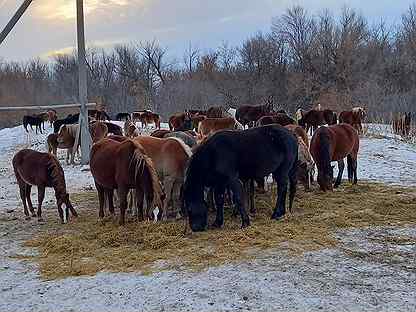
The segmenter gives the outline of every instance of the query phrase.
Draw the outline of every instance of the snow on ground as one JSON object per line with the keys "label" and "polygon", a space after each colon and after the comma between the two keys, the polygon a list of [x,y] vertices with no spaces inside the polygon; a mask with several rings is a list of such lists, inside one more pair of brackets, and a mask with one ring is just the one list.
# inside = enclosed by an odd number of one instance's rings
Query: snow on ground
{"label": "snow on ground", "polygon": [[[21,261],[9,257],[36,252],[31,249],[21,247],[22,242],[38,231],[42,231],[42,225],[35,220],[23,223],[23,213],[10,161],[17,150],[30,146],[35,149],[45,151],[46,134],[27,136],[21,126],[0,131],[0,311],[194,311],[403,311],[416,310],[416,298],[414,291],[416,284],[415,262],[395,254],[392,266],[377,260],[377,254],[400,252],[413,255],[416,251],[414,245],[396,245],[377,242],[374,238],[404,235],[416,238],[415,227],[397,228],[372,228],[347,231],[337,234],[343,248],[328,249],[307,253],[300,257],[291,257],[282,250],[261,254],[252,262],[221,266],[196,273],[169,271],[146,276],[136,273],[101,273],[91,277],[75,277],[54,281],[40,280],[36,264]],[[416,147],[396,140],[385,128],[370,127],[378,136],[362,139],[359,160],[359,179],[409,186],[416,186]],[[59,157],[65,171],[68,188],[71,192],[94,187],[90,172],[81,170],[79,165],[73,166],[64,164],[64,153],[60,153]],[[346,250],[357,253],[370,251],[374,260],[347,256]],[[55,209],[53,192],[48,190],[44,210]]]}

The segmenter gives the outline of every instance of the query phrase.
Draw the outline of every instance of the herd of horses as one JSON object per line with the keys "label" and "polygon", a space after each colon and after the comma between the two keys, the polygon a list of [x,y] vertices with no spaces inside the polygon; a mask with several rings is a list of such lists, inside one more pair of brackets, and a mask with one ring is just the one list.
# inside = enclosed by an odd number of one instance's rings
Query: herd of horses
{"label": "herd of horses", "polygon": [[[105,206],[114,217],[114,189],[117,193],[120,225],[124,225],[126,212],[134,207],[133,212],[139,220],[165,220],[173,218],[186,218],[193,232],[207,230],[209,209],[217,211],[213,227],[222,227],[224,222],[224,204],[227,199],[234,205],[234,213],[240,213],[243,228],[251,224],[247,207],[252,215],[256,212],[254,197],[256,183],[258,192],[264,192],[265,180],[271,174],[277,185],[276,205],[272,213],[272,219],[281,219],[286,213],[286,197],[289,196],[289,209],[291,212],[299,181],[308,191],[314,181],[315,166],[317,170],[317,182],[323,192],[340,185],[344,168],[344,159],[347,158],[348,181],[357,184],[357,157],[359,149],[359,134],[362,129],[361,123],[365,115],[365,109],[357,108],[337,114],[329,109],[298,110],[294,119],[283,110],[274,110],[271,102],[258,106],[245,105],[235,109],[231,108],[213,107],[207,110],[189,110],[172,115],[168,120],[169,129],[160,129],[161,116],[150,111],[117,114],[116,119],[124,120],[124,129],[111,121],[105,112],[89,111],[89,128],[93,143],[90,155],[90,168],[98,194],[100,219],[105,217]],[[13,157],[13,167],[19,187],[26,217],[30,218],[29,211],[35,216],[30,198],[31,186],[38,186],[38,209],[37,216],[41,221],[41,207],[46,187],[54,187],[61,223],[67,222],[70,211],[73,216],[77,215],[67,193],[63,168],[56,157],[57,149],[67,149],[67,162],[74,163],[74,157],[80,143],[78,124],[79,114],[71,115],[59,120],[55,111],[49,111],[43,114],[23,117],[24,126],[50,121],[54,131],[47,137],[48,154],[26,149],[20,151]],[[143,135],[143,129],[153,122],[155,128],[151,135]],[[333,161],[338,162],[338,175],[334,184]],[[307,136],[311,130],[312,140]],[[137,121],[141,122],[141,128],[137,126]]]}

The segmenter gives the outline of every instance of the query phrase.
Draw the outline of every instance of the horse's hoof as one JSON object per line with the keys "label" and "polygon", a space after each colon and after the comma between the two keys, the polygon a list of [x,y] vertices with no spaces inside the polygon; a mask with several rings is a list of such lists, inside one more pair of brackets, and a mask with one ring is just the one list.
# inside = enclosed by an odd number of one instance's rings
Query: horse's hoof
{"label": "horse's hoof", "polygon": [[271,218],[272,219],[277,221],[282,219],[284,218],[284,214],[274,213],[273,214]]}
{"label": "horse's hoof", "polygon": [[246,228],[250,226],[250,221],[248,218],[247,220],[243,220],[242,222],[241,229],[242,229]]}
{"label": "horse's hoof", "polygon": [[212,225],[213,228],[219,229],[223,228],[223,224],[218,223],[220,222],[215,221]]}

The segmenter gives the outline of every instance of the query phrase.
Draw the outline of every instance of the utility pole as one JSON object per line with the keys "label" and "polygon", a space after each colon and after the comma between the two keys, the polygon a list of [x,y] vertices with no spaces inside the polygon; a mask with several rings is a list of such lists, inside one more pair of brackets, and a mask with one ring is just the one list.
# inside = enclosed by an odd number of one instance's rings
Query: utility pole
{"label": "utility pole", "polygon": [[81,139],[81,164],[85,165],[89,163],[89,159],[92,142],[91,137],[89,132],[88,115],[87,109],[86,105],[88,101],[87,96],[87,83],[86,60],[85,46],[84,23],[84,19],[83,0],[77,0],[77,30],[78,52],[78,62],[79,84],[79,101],[81,105],[80,110],[79,126],[80,136],[78,135]]}
{"label": "utility pole", "polygon": [[0,34],[0,45],[1,45],[7,36],[14,27],[21,17],[25,12],[33,0],[25,0],[10,20],[6,26]]}

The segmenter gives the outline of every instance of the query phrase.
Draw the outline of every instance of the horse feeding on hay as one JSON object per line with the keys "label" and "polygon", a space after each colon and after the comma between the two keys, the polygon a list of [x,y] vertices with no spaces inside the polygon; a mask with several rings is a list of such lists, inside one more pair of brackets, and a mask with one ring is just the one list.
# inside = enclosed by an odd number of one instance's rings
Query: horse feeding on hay
{"label": "horse feeding on hay", "polygon": [[[48,153],[42,153],[28,149],[24,149],[16,153],[13,158],[12,163],[20,192],[20,196],[23,203],[26,219],[30,219],[28,206],[33,218],[35,215],[31,200],[31,187],[36,185],[38,189],[38,206],[37,213],[38,221],[42,221],[41,208],[45,194],[45,188],[50,187],[54,188],[57,204],[58,211],[61,223],[67,223],[70,210],[74,218],[78,216],[70,201],[66,188],[65,177],[64,172],[56,157]],[[65,204],[65,210],[61,209],[63,204]]]}
{"label": "horse feeding on hay", "polygon": [[342,111],[339,116],[339,119],[340,123],[346,123],[351,125],[352,126],[361,134],[363,130],[362,127],[362,122],[364,119],[366,115],[366,113],[364,109],[360,107],[355,107],[357,108],[354,108],[350,111]]}
{"label": "horse feeding on hay", "polygon": [[99,219],[104,218],[104,194],[109,200],[109,209],[111,214],[114,215],[113,196],[113,192],[115,188],[118,194],[120,210],[119,224],[124,226],[125,220],[125,214],[127,206],[127,196],[130,189],[135,189],[137,196],[139,202],[145,193],[148,204],[147,211],[140,210],[138,216],[140,221],[151,217],[151,207],[162,207],[162,191],[158,177],[152,161],[144,152],[143,147],[129,139],[123,138],[122,143],[111,138],[106,138],[93,145],[90,156],[90,166],[98,194],[99,200]]}
{"label": "horse feeding on hay", "polygon": [[[191,149],[181,140],[175,137],[161,139],[148,136],[139,136],[133,140],[142,146],[145,152],[151,159],[163,185],[166,196],[166,199],[162,211],[162,219],[165,219],[178,216],[181,210],[181,205],[180,192],[183,184],[185,172],[189,159],[192,155]],[[142,205],[143,200],[138,197],[138,208]],[[171,202],[172,206],[172,210],[168,214],[168,206]]]}
{"label": "horse feeding on hay", "polygon": [[208,207],[204,200],[204,187],[210,187],[214,189],[214,194],[217,211],[214,227],[222,227],[224,220],[223,212],[224,196],[225,189],[229,187],[233,193],[236,207],[242,217],[242,228],[250,225],[249,217],[243,204],[243,185],[241,181],[247,181],[251,179],[260,179],[272,173],[277,183],[278,195],[275,208],[272,215],[272,219],[279,219],[285,215],[287,187],[288,181],[290,185],[289,202],[289,209],[292,209],[297,184],[296,175],[297,170],[298,146],[296,138],[286,129],[278,125],[269,125],[242,131],[223,131],[215,133],[205,143],[198,147],[190,159],[183,188],[184,204],[184,213],[188,215],[190,228],[194,231],[204,231],[207,226]]}
{"label": "horse feeding on hay", "polygon": [[336,113],[328,109],[322,110],[311,110],[305,113],[302,113],[302,117],[298,120],[298,124],[306,130],[307,134],[311,128],[312,133],[315,132],[318,127],[326,124],[331,125],[337,124],[337,118]]}
{"label": "horse feeding on hay", "polygon": [[310,151],[318,169],[318,176],[317,181],[323,191],[332,190],[333,176],[333,168],[331,165],[331,161],[338,161],[338,175],[334,185],[335,189],[340,185],[344,168],[344,158],[347,157],[348,179],[350,183],[357,184],[357,157],[359,149],[359,137],[357,132],[350,124],[339,124],[331,126],[319,128],[313,135],[310,146]]}

